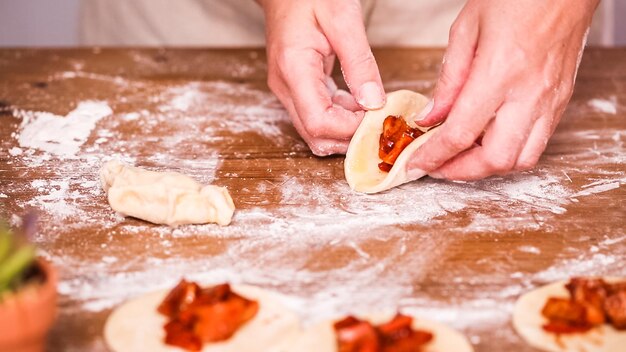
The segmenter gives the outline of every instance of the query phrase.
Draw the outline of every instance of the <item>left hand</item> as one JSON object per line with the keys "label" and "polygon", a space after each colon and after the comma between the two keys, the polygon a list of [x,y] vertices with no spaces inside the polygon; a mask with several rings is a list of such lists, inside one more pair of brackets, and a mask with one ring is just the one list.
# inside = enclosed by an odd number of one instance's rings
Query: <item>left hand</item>
{"label": "left hand", "polygon": [[[289,113],[295,128],[315,155],[322,156],[346,152],[350,140],[367,110],[379,109],[385,104],[385,96],[378,68],[367,39],[360,1],[356,0],[298,0],[257,0],[264,9],[266,19],[268,74],[268,85]],[[352,94],[338,89],[331,77],[335,56],[339,59],[345,80]]]}
{"label": "left hand", "polygon": [[[536,165],[559,121],[571,96],[586,37],[593,13],[600,0],[469,0],[451,28],[449,44],[435,93],[433,109],[418,124],[428,127],[445,121],[433,137],[418,149],[409,163],[409,170],[418,169],[428,171],[432,177],[460,180],[474,180],[494,175],[501,175],[516,170],[528,170]],[[484,133],[480,146],[474,142]]]}

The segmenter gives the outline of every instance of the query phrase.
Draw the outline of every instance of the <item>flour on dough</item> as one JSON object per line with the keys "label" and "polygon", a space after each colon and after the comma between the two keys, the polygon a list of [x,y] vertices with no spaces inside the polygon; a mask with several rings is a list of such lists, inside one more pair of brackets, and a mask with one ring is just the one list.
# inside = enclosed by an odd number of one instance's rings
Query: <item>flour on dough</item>
{"label": "flour on dough", "polygon": [[[256,316],[245,324],[229,339],[222,342],[204,344],[203,352],[238,352],[253,351],[276,352],[290,352],[293,340],[299,333],[298,317],[282,304],[282,296],[252,286],[234,285],[233,291],[249,299],[259,301],[259,310]],[[113,352],[172,352],[183,351],[178,348],[164,344],[165,333],[163,327],[168,319],[157,312],[157,307],[169,291],[160,291],[143,296],[127,302],[114,310],[107,320],[104,331],[105,341]]]}
{"label": "flour on dough", "polygon": [[166,224],[172,226],[187,224],[193,224],[216,223],[223,226],[230,224],[235,209],[234,204],[226,188],[211,185],[203,186],[188,176],[173,172],[155,172],[123,164],[115,159],[104,164],[100,171],[101,184],[107,195],[109,203],[114,210],[126,216],[131,216],[157,224]]}
{"label": "flour on dough", "polygon": [[[547,300],[551,297],[570,298],[569,294],[565,287],[566,281],[561,281],[541,287],[523,295],[516,302],[513,313],[513,326],[517,332],[528,344],[542,351],[555,352],[578,352],[583,351],[592,352],[616,352],[623,351],[626,344],[626,332],[616,330],[608,323],[581,334],[561,334],[558,338],[556,334],[545,332],[541,326],[549,321],[542,316],[541,312]],[[604,278],[609,282],[612,280]]]}
{"label": "flour on dough", "polygon": [[[424,330],[433,333],[433,339],[423,350],[423,352],[445,352],[449,351],[460,352],[473,352],[473,348],[465,336],[449,327],[436,322],[413,317],[412,329]],[[336,338],[333,326],[335,320],[324,322],[313,327],[305,332],[296,339],[293,345],[298,347],[293,351],[303,352],[337,352],[337,347]],[[388,321],[393,317],[395,313],[391,313],[373,316],[363,317],[357,317],[360,319],[366,319],[375,324],[379,324]]]}
{"label": "flour on dough", "polygon": [[[377,193],[420,178],[426,175],[426,171],[414,170],[409,174],[406,170],[410,156],[425,142],[430,138],[435,131],[437,127],[428,129],[417,125],[410,118],[423,110],[428,103],[428,99],[419,93],[406,90],[401,90],[387,94],[387,102],[383,109],[368,111],[354,135],[348,148],[344,165],[345,176],[348,183],[353,190],[366,193]],[[388,115],[402,116],[411,127],[417,128],[425,133],[416,139],[404,149],[389,172],[383,172],[378,168],[378,164],[381,160],[378,156],[380,134],[382,133],[384,120]]]}

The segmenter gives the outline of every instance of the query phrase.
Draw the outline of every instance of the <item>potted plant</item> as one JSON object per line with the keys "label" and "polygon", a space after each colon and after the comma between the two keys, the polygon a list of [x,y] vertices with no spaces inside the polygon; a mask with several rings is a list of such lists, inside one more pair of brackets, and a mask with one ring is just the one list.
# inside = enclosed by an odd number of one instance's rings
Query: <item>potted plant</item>
{"label": "potted plant", "polygon": [[45,344],[47,332],[53,323],[56,311],[56,274],[51,265],[44,260],[36,257],[36,248],[29,240],[35,232],[36,220],[33,214],[23,217],[22,226],[19,230],[13,231],[4,224],[0,223],[0,352],[20,352],[43,351]]}

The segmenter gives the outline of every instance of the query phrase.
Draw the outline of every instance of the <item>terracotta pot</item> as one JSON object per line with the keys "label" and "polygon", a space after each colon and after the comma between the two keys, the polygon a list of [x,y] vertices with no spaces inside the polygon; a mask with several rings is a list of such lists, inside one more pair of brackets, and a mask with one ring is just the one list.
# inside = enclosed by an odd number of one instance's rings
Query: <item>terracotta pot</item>
{"label": "terracotta pot", "polygon": [[0,301],[0,352],[35,352],[44,351],[47,333],[53,323],[56,313],[57,291],[56,293],[57,276],[52,266],[42,259],[38,259],[37,264],[44,276],[44,282],[39,285],[26,288]]}

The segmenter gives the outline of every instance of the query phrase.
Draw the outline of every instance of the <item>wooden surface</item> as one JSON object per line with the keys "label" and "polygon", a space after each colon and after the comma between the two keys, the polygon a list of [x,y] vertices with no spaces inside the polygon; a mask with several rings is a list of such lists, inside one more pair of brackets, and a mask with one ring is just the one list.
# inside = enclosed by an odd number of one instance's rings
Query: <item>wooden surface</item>
{"label": "wooden surface", "polygon": [[[102,338],[102,325],[113,307],[129,297],[174,284],[183,275],[207,282],[225,280],[253,284],[285,293],[306,324],[348,312],[363,312],[397,307],[452,325],[469,336],[477,351],[533,351],[512,330],[509,314],[516,297],[538,285],[575,275],[603,275],[626,276],[626,49],[589,49],[583,59],[574,97],[539,166],[532,172],[467,184],[425,179],[380,195],[367,196],[352,193],[344,182],[342,157],[315,158],[308,151],[265,86],[265,62],[262,50],[84,50],[0,50],[0,216],[10,220],[33,206],[41,211],[41,230],[36,240],[43,254],[60,270],[60,313],[48,345],[50,351],[107,350]],[[228,186],[238,209],[233,223],[225,229],[210,225],[172,229],[114,215],[99,188],[97,171],[104,159],[116,157],[153,169],[182,171],[204,182]],[[28,112],[44,111],[64,116],[84,100],[106,101],[114,114],[100,120],[76,155],[62,157],[19,145],[20,123]],[[443,50],[381,49],[375,52],[388,91],[405,88],[431,95],[442,58]]]}

